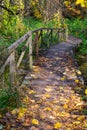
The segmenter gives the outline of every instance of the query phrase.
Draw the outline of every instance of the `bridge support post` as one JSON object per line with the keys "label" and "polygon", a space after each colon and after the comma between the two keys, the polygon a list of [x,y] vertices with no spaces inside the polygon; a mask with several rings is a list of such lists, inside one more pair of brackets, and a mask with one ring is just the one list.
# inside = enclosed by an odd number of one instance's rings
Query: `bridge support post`
{"label": "bridge support post", "polygon": [[32,53],[33,52],[32,48],[33,50],[32,45],[32,33],[28,40],[29,44],[29,67],[32,71],[33,67],[33,60]]}
{"label": "bridge support post", "polygon": [[16,72],[15,65],[15,51],[13,51],[10,56],[10,77],[11,85],[14,85],[15,81],[15,76]]}

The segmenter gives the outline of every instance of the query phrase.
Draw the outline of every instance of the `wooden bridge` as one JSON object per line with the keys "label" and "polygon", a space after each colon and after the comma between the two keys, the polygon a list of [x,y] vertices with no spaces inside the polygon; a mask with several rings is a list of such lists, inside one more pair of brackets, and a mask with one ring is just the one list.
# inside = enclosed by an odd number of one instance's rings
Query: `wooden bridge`
{"label": "wooden bridge", "polygon": [[[25,69],[27,68],[29,69],[27,70],[32,69],[33,65],[33,55],[35,55],[38,59],[39,55],[39,52],[43,51],[51,45],[55,43],[59,43],[61,41],[65,41],[67,38],[67,34],[66,29],[57,28],[59,29],[51,28],[41,28],[33,31],[31,31],[29,32],[23,36],[15,42],[9,47],[7,48],[6,52],[5,56],[6,55],[5,61],[3,61],[0,71],[0,75],[2,78],[2,76],[5,72],[7,66],[9,66],[10,70],[9,68],[10,71],[7,73],[9,73],[8,77],[9,77],[8,81],[9,79],[12,83],[16,81],[16,77],[18,72],[20,69],[21,63],[23,60],[24,57],[24,60],[26,64],[26,65],[24,64],[26,66]],[[22,66],[23,67],[23,63]]]}
{"label": "wooden bridge", "polygon": [[[14,43],[8,48],[8,56],[4,64],[1,68],[0,71],[0,75],[2,76],[5,71],[7,65],[11,66],[10,67],[10,79],[14,86],[16,80],[18,79],[14,77],[18,74],[18,71],[21,67],[21,71],[22,70],[26,68],[28,70],[26,75],[20,87],[21,92],[24,92],[24,96],[22,102],[27,104],[24,110],[25,110],[20,117],[20,108],[19,110],[15,112],[15,117],[13,111],[9,119],[8,115],[4,118],[8,119],[8,117],[11,124],[10,129],[25,130],[29,129],[30,130],[86,130],[87,128],[87,118],[83,113],[82,109],[83,111],[84,105],[86,108],[86,104],[82,100],[80,93],[82,88],[83,88],[84,82],[81,76],[81,72],[78,70],[78,66],[74,56],[74,49],[80,45],[81,41],[80,39],[70,36],[68,36],[67,31],[66,29],[39,28],[41,29],[31,31],[26,34]],[[7,123],[3,121],[5,126],[7,126]],[[22,61],[24,63],[21,65]],[[21,47],[21,52],[20,50]],[[24,56],[24,61],[23,59]],[[25,93],[26,90],[26,95]]]}

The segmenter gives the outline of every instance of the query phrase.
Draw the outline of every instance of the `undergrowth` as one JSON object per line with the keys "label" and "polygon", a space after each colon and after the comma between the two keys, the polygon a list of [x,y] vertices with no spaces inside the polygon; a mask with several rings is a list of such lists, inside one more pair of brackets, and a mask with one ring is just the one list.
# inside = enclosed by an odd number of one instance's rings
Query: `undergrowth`
{"label": "undergrowth", "polygon": [[8,111],[20,106],[21,104],[20,96],[18,91],[17,88],[13,87],[9,82],[8,86],[7,86],[2,89],[0,89],[0,112],[2,113],[6,113]]}
{"label": "undergrowth", "polygon": [[69,33],[75,36],[76,37],[78,37],[82,39],[82,42],[79,48],[78,49],[78,56],[79,54],[82,55],[87,55],[87,18],[83,19],[80,19],[82,20],[76,19],[71,20],[67,19],[66,22],[67,26],[68,24]]}

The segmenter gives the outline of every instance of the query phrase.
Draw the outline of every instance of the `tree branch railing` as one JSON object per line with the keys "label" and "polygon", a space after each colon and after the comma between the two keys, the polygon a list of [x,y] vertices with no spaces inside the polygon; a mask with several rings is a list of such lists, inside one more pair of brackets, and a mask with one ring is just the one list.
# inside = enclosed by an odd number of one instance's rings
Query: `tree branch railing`
{"label": "tree branch railing", "polygon": [[[48,47],[54,43],[57,43],[61,41],[65,41],[67,39],[67,35],[66,30],[65,28],[39,28],[39,29],[31,31],[26,34],[19,39],[10,46],[7,49],[8,55],[6,60],[3,64],[0,69],[0,76],[1,78],[4,73],[5,73],[6,67],[7,66],[9,66],[10,69],[9,70],[10,79],[11,83],[14,83],[15,81],[16,74],[18,70],[21,65],[21,63],[23,59],[24,57],[25,59],[25,54],[27,54],[26,56],[28,59],[28,68],[32,69],[33,67],[33,54],[35,50],[35,54],[38,59],[39,55],[39,50],[42,49],[46,49],[44,48]],[[19,54],[18,48],[21,44],[22,46],[22,50],[19,57],[18,58],[17,60],[16,56],[16,51],[18,51]],[[23,43],[24,43],[23,46],[22,43]]]}

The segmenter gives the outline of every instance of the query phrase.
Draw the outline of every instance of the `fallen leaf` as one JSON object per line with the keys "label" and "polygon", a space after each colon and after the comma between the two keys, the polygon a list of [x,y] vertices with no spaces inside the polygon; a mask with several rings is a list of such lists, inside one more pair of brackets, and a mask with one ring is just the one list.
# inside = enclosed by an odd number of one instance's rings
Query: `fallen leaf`
{"label": "fallen leaf", "polygon": [[77,79],[76,78],[75,83],[79,83],[79,80]]}
{"label": "fallen leaf", "polygon": [[64,76],[60,79],[63,81],[64,81],[66,77]]}
{"label": "fallen leaf", "polygon": [[66,130],[71,130],[71,128],[67,128]]}
{"label": "fallen leaf", "polygon": [[87,89],[85,89],[85,93],[87,96]]}
{"label": "fallen leaf", "polygon": [[18,119],[20,119],[24,117],[27,110],[26,108],[19,108]]}
{"label": "fallen leaf", "polygon": [[86,117],[84,116],[80,116],[76,119],[78,120],[79,120],[79,121],[84,119]]}
{"label": "fallen leaf", "polygon": [[60,128],[62,127],[62,123],[58,122],[55,124],[54,123],[54,127],[55,129]]}
{"label": "fallen leaf", "polygon": [[15,109],[10,112],[14,115],[18,113],[18,109]]}
{"label": "fallen leaf", "polygon": [[49,111],[53,110],[49,107],[47,107],[43,110]]}
{"label": "fallen leaf", "polygon": [[27,95],[23,100],[23,102],[28,103],[29,103],[29,97]]}
{"label": "fallen leaf", "polygon": [[34,90],[30,90],[29,93],[30,94],[35,94],[36,92]]}
{"label": "fallen leaf", "polygon": [[81,71],[77,70],[76,71],[78,75],[81,75]]}
{"label": "fallen leaf", "polygon": [[32,124],[37,125],[39,125],[39,121],[36,119],[32,119],[31,123],[32,121]]}
{"label": "fallen leaf", "polygon": [[50,98],[50,95],[48,94],[43,95],[47,98]]}
{"label": "fallen leaf", "polygon": [[65,103],[63,107],[65,108],[63,109],[65,109],[69,108],[68,107],[67,103],[66,105]]}
{"label": "fallen leaf", "polygon": [[50,92],[53,90],[50,88],[45,88],[45,91]]}
{"label": "fallen leaf", "polygon": [[80,124],[80,121],[76,121],[74,122],[72,123],[76,125]]}

